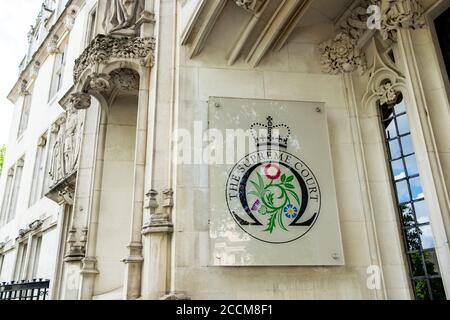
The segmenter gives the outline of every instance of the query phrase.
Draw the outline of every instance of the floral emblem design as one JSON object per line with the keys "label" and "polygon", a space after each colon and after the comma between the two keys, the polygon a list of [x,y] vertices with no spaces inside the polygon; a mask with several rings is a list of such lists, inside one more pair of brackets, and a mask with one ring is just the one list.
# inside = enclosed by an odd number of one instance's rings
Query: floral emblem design
{"label": "floral emblem design", "polygon": [[288,142],[291,136],[291,129],[289,125],[283,123],[275,124],[272,116],[266,116],[267,124],[260,122],[251,123],[250,127],[257,151],[248,154],[236,163],[229,173],[225,189],[226,203],[231,216],[241,230],[257,240],[267,243],[276,244],[283,244],[298,240],[311,230],[315,224],[321,211],[321,196],[320,185],[313,172],[297,155],[288,152]]}
{"label": "floral emblem design", "polygon": [[283,211],[284,211],[286,217],[290,219],[293,219],[297,217],[298,213],[298,208],[294,206],[291,204],[290,204],[286,206]]}
{"label": "floral emblem design", "polygon": [[263,216],[269,215],[267,227],[264,231],[272,233],[277,226],[288,233],[284,219],[295,219],[299,213],[298,206],[302,205],[300,198],[296,191],[294,184],[294,176],[283,174],[279,165],[274,163],[269,163],[263,167],[263,175],[256,171],[257,181],[249,180],[253,188],[248,194],[257,197],[253,204],[251,210]]}

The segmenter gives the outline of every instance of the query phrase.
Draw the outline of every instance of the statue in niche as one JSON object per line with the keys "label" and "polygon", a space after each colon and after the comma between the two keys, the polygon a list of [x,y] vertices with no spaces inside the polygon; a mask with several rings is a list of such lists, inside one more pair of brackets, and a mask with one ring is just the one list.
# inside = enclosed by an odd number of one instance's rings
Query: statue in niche
{"label": "statue in niche", "polygon": [[83,131],[83,121],[80,112],[78,112],[70,103],[67,108],[65,116],[61,117],[55,125],[53,132],[57,134],[52,149],[52,160],[49,173],[54,185],[70,175],[76,170],[79,159],[81,147],[81,142]]}
{"label": "statue in niche", "polygon": [[64,127],[65,118],[61,118],[55,125],[55,129],[52,131],[57,134],[52,150],[52,160],[50,168],[49,174],[53,182],[57,182],[61,180],[64,176],[64,130],[63,125]]}
{"label": "statue in niche", "polygon": [[103,25],[105,29],[107,34],[113,34],[136,35],[137,31],[137,27],[136,24],[139,19],[141,14],[144,10],[145,6],[145,0],[107,0],[106,9]]}
{"label": "statue in niche", "polygon": [[78,163],[81,145],[81,140],[82,132],[81,128],[83,123],[81,120],[77,111],[70,103],[67,108],[67,118],[65,127],[64,142],[64,150],[63,154],[64,158],[64,171],[65,175],[70,174],[75,170]]}

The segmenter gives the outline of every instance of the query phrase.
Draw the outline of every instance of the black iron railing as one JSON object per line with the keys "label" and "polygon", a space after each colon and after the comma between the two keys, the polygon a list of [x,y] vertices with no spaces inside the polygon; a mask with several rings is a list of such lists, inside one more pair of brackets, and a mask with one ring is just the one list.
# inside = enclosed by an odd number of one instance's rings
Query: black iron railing
{"label": "black iron railing", "polygon": [[39,279],[34,279],[31,281],[25,281],[6,283],[0,283],[0,300],[44,300],[48,299],[48,294],[49,290],[50,282],[49,280]]}

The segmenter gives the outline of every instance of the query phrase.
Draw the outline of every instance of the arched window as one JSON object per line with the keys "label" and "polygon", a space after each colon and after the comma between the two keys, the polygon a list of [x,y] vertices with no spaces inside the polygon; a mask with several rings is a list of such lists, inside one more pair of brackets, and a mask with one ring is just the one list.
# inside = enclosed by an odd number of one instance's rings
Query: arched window
{"label": "arched window", "polygon": [[416,299],[421,300],[441,300],[446,299],[445,293],[436,256],[435,245],[430,225],[428,209],[422,187],[415,153],[404,99],[401,94],[397,94],[396,98],[392,99],[380,106],[381,118],[388,155],[392,180],[394,187],[406,253],[408,259],[412,284]]}

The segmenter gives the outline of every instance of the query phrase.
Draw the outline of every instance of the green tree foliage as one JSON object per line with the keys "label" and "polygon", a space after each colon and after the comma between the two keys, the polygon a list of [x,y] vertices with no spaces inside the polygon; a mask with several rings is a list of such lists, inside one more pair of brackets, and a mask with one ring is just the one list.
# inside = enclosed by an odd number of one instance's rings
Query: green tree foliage
{"label": "green tree foliage", "polygon": [[4,145],[0,147],[0,174],[2,171],[4,161],[4,157],[6,152],[6,146]]}

